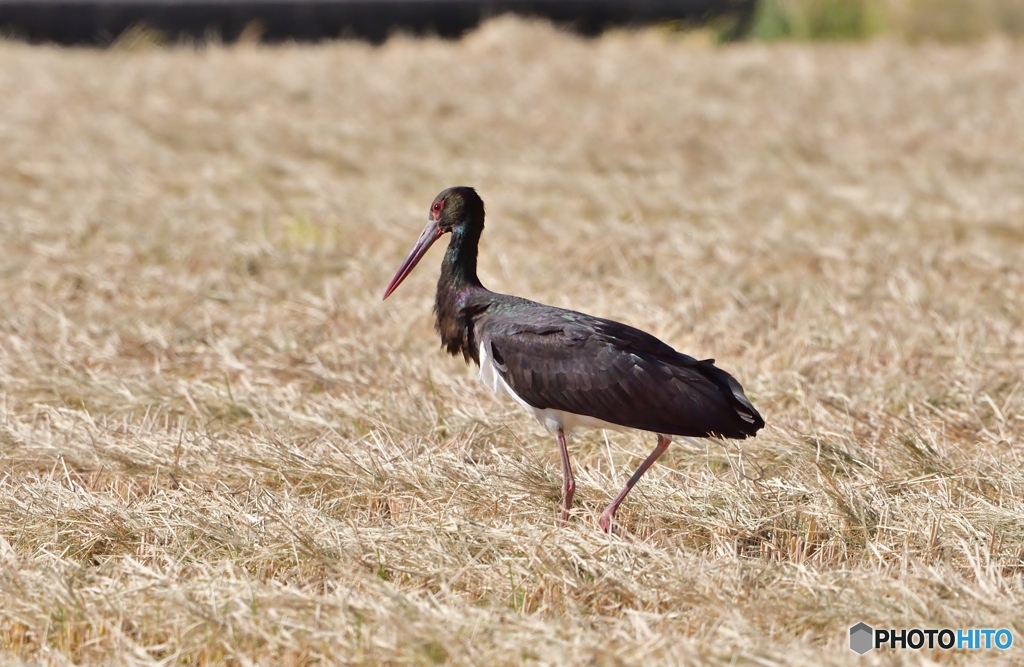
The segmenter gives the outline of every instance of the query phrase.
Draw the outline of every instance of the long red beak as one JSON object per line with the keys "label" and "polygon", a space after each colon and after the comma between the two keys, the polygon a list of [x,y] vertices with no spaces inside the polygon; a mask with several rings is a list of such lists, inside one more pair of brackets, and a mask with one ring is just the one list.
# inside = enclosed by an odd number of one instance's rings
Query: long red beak
{"label": "long red beak", "polygon": [[382,299],[387,299],[412,271],[430,247],[443,233],[434,221],[429,221],[416,243],[388,285]]}

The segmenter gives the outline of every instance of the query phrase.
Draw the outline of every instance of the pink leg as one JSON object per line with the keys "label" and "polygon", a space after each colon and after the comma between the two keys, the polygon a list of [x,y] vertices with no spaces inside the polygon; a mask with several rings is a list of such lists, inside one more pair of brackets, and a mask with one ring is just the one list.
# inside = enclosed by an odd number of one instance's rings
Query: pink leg
{"label": "pink leg", "polygon": [[563,477],[562,498],[563,510],[561,516],[561,525],[566,524],[571,506],[575,490],[575,482],[569,458],[565,436],[563,429],[558,429],[557,436],[561,460]]}
{"label": "pink leg", "polygon": [[627,482],[624,487],[602,513],[598,523],[605,532],[611,532],[611,525],[613,517],[619,506],[635,484],[645,473],[648,469],[667,449],[672,439],[668,437],[659,433],[656,447],[640,466]]}

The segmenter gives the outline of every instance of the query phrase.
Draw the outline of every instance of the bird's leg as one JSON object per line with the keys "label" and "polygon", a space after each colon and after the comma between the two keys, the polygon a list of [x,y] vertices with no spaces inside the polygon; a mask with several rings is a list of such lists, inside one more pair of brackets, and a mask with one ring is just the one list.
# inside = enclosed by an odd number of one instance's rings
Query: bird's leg
{"label": "bird's leg", "polygon": [[567,521],[575,490],[575,482],[569,458],[564,430],[560,427],[557,432],[557,436],[562,467],[563,480],[562,493],[562,501],[563,507],[560,524],[564,525]]}
{"label": "bird's leg", "polygon": [[659,433],[656,447],[630,478],[624,487],[602,513],[599,520],[599,524],[604,531],[610,533],[612,520],[619,506],[632,488],[648,469],[666,450],[671,442],[671,438]]}

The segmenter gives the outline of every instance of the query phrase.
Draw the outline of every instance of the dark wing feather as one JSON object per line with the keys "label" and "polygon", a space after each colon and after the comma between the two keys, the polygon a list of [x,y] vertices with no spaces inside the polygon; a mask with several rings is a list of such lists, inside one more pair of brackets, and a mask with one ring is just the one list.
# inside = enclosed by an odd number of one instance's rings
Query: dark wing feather
{"label": "dark wing feather", "polygon": [[473,319],[477,338],[488,347],[497,369],[509,386],[526,402],[540,409],[555,409],[596,418],[628,427],[672,435],[746,438],[765,425],[736,380],[708,360],[700,361],[676,351],[650,334],[623,324],[503,295]]}

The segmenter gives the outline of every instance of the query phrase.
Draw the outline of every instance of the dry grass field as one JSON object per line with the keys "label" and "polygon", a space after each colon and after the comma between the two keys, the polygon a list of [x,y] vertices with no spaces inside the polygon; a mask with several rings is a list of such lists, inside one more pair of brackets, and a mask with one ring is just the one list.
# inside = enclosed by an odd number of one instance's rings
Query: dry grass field
{"label": "dry grass field", "polygon": [[[159,665],[474,664],[626,665],[711,664],[787,665],[1022,664],[1024,640],[1024,46],[1003,40],[959,46],[745,44],[724,47],[656,30],[585,40],[506,18],[453,43],[397,37],[380,48],[352,43],[281,47],[61,50],[0,43],[0,663]],[[430,313],[441,251],[435,248],[391,300],[381,303],[382,290],[422,228],[433,195],[455,183],[476,186],[489,206],[479,269],[487,287],[632,323],[699,357],[713,357],[740,380],[769,425],[751,442],[672,447],[623,504],[616,536],[598,531],[596,516],[655,442],[651,435],[586,432],[572,442],[580,487],[569,527],[557,528],[560,475],[555,441],[521,409],[488,393],[470,368],[439,351]],[[1016,635],[1011,651],[849,651],[848,627],[860,619],[881,627],[1007,627]]]}

